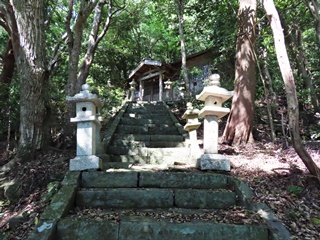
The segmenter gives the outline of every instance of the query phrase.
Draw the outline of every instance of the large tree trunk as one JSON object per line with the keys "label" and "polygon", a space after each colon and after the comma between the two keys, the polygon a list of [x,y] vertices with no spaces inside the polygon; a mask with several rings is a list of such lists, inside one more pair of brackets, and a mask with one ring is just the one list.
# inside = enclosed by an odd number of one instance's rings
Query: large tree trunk
{"label": "large tree trunk", "polygon": [[320,179],[320,170],[316,164],[315,164],[310,156],[303,146],[300,134],[299,121],[299,111],[295,83],[287,52],[285,44],[283,31],[278,13],[275,7],[273,0],[264,0],[263,3],[265,10],[270,22],[274,37],[275,48],[278,61],[280,69],[285,86],[287,101],[288,112],[289,120],[289,129],[291,133],[293,146],[297,153],[300,157],[310,172],[312,174],[316,176]]}
{"label": "large tree trunk", "polygon": [[27,0],[23,1],[17,0],[7,0],[8,18],[10,25],[12,36],[13,48],[17,66],[18,74],[21,86],[20,99],[20,135],[18,152],[18,156],[24,159],[32,158],[36,150],[41,148],[45,141],[45,125],[48,114],[48,73],[46,69],[45,59],[44,12],[44,0]]}
{"label": "large tree trunk", "polygon": [[184,20],[183,20],[185,1],[187,0],[176,0],[176,6],[178,14],[179,30],[180,39],[181,51],[181,68],[183,76],[185,86],[186,94],[189,98],[190,94],[190,84],[188,75],[188,71],[186,63],[186,50],[185,46],[184,29],[183,24]]}
{"label": "large tree trunk", "polygon": [[235,79],[235,87],[231,110],[230,114],[228,118],[226,127],[223,134],[223,142],[229,144],[239,144],[253,141],[252,132],[252,128],[254,116],[254,101],[256,86],[256,72],[255,70],[256,66],[255,49],[254,49],[256,37],[255,29],[256,25],[256,0],[239,0],[240,3],[238,13],[238,28],[236,48]]}

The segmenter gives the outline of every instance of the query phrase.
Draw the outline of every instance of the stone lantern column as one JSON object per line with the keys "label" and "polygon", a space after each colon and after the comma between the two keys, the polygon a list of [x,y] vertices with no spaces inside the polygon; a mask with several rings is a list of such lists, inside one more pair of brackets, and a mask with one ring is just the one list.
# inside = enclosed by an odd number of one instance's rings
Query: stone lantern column
{"label": "stone lantern column", "polygon": [[76,102],[76,118],[71,118],[71,122],[77,123],[77,142],[76,157],[70,160],[69,171],[79,171],[93,169],[100,169],[102,166],[101,159],[96,156],[96,150],[100,143],[100,132],[101,126],[100,122],[103,119],[97,116],[97,111],[102,105],[97,95],[89,92],[89,85],[85,84],[82,87],[82,91],[73,97],[67,96],[67,101]]}
{"label": "stone lantern column", "polygon": [[134,79],[129,83],[130,85],[130,93],[131,91],[130,101],[134,101],[134,94],[136,90],[136,84],[137,84],[134,80]]}
{"label": "stone lantern column", "polygon": [[190,146],[190,154],[192,159],[196,159],[201,155],[201,151],[198,143],[197,136],[197,130],[200,126],[201,124],[198,120],[198,118],[199,110],[194,108],[193,107],[191,102],[187,102],[187,109],[183,115],[182,118],[187,120],[187,122],[185,126],[184,127],[185,130],[189,132]]}
{"label": "stone lantern column", "polygon": [[200,116],[204,117],[204,153],[201,157],[197,162],[197,167],[203,170],[221,170],[230,171],[230,161],[222,155],[218,154],[218,119],[223,117],[229,113],[231,109],[222,107],[222,103],[224,102],[233,96],[233,91],[229,91],[225,89],[220,87],[220,76],[217,74],[212,74],[207,80],[208,84],[199,95],[196,96],[197,99],[205,102],[205,107],[199,112]]}

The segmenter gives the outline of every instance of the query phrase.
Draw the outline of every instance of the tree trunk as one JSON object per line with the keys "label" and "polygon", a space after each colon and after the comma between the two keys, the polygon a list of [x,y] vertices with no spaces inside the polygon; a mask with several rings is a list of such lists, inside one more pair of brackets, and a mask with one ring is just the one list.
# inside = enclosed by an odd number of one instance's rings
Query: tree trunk
{"label": "tree trunk", "polygon": [[35,150],[40,149],[45,142],[45,123],[49,113],[48,96],[48,73],[45,66],[45,40],[44,31],[44,0],[28,0],[24,1],[16,0],[7,0],[8,18],[10,20],[14,53],[17,65],[18,74],[21,86],[20,99],[20,135],[18,151],[18,156],[24,160],[34,156]]}
{"label": "tree trunk", "polygon": [[[9,98],[9,88],[13,77],[15,66],[15,60],[14,56],[12,43],[11,38],[9,38],[7,44],[6,50],[3,56],[3,64],[2,71],[0,77],[1,90],[0,101],[4,103],[6,103]],[[5,109],[0,109],[1,114],[3,115],[5,111]]]}
{"label": "tree trunk", "polygon": [[252,128],[254,116],[254,99],[256,87],[255,88],[256,82],[256,62],[254,50],[256,35],[255,31],[256,23],[256,0],[240,0],[240,2],[238,13],[238,28],[236,48],[235,79],[235,87],[231,110],[230,114],[228,118],[226,127],[223,134],[223,141],[229,145],[245,143],[253,141],[252,132]]}
{"label": "tree trunk", "polygon": [[285,36],[285,40],[291,51],[293,57],[294,57],[298,71],[300,75],[304,82],[305,87],[308,89],[308,92],[314,112],[314,113],[319,112],[320,112],[319,101],[314,87],[312,77],[311,79],[311,74],[306,65],[306,59],[304,53],[303,47],[301,41],[300,42],[296,40],[295,39],[290,31],[288,26],[284,20],[283,20],[280,15],[280,20],[282,24],[284,31]]}
{"label": "tree trunk", "polygon": [[314,16],[315,21],[314,25],[315,24],[316,35],[318,40],[318,44],[320,45],[320,2],[317,0],[303,0],[303,1],[306,5],[310,11],[313,16]]}
{"label": "tree trunk", "polygon": [[183,20],[185,1],[187,0],[176,0],[176,6],[178,14],[179,28],[180,41],[181,49],[181,68],[185,85],[186,94],[189,98],[190,94],[190,85],[188,75],[188,71],[186,63],[186,53],[185,44],[184,31]]}
{"label": "tree trunk", "polygon": [[[66,88],[66,96],[74,96],[75,94],[80,92],[82,84],[78,82],[79,60],[80,60],[81,50],[83,39],[83,34],[84,24],[86,23],[89,16],[97,4],[98,0],[91,1],[87,3],[83,0],[80,1],[80,8],[78,12],[77,19],[73,27],[72,28],[71,20],[74,14],[75,3],[73,0],[69,0],[69,8],[65,23],[67,34],[69,55],[68,78]],[[66,138],[75,138],[75,125],[70,123],[70,118],[75,116],[75,105],[67,101],[66,106],[66,112],[64,117],[66,126],[65,125],[64,133]]]}
{"label": "tree trunk", "polygon": [[261,50],[260,58],[262,61],[262,65],[263,63],[262,69],[259,67],[260,74],[263,85],[265,97],[265,101],[267,106],[267,113],[269,121],[270,129],[270,133],[272,142],[275,143],[276,139],[276,136],[274,126],[274,122],[272,112],[271,103],[273,102],[274,98],[274,94],[272,86],[271,76],[269,72],[267,61],[267,50],[263,47]]}
{"label": "tree trunk", "polygon": [[265,10],[270,22],[274,37],[275,48],[279,66],[285,86],[287,101],[288,112],[289,122],[289,129],[291,133],[293,146],[297,153],[300,157],[310,172],[312,174],[316,176],[320,179],[320,170],[316,164],[315,164],[310,156],[303,146],[300,134],[299,123],[299,111],[295,83],[287,52],[284,40],[284,36],[283,31],[278,13],[275,7],[273,0],[264,0],[263,3]]}

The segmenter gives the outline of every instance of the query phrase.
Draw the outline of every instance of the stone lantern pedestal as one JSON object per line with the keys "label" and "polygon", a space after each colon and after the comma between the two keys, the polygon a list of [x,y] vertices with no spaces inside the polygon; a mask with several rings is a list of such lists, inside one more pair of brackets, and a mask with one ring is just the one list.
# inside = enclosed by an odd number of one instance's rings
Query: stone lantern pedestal
{"label": "stone lantern pedestal", "polygon": [[76,117],[69,121],[77,123],[77,136],[76,157],[70,160],[69,171],[79,171],[93,169],[100,169],[102,166],[101,159],[96,156],[96,151],[100,144],[100,132],[101,126],[100,121],[103,119],[97,116],[97,109],[101,108],[102,104],[98,98],[98,96],[89,92],[89,85],[85,84],[82,87],[82,91],[73,97],[68,96],[67,101],[76,102]]}
{"label": "stone lantern pedestal", "polygon": [[219,170],[230,171],[230,161],[222,155],[218,154],[218,119],[223,117],[229,113],[231,109],[222,107],[222,103],[224,102],[233,96],[233,91],[229,91],[225,89],[220,87],[220,77],[218,74],[214,74],[209,77],[208,82],[208,86],[204,87],[203,91],[198,95],[197,94],[197,99],[205,102],[205,107],[200,111],[199,115],[204,117],[204,154],[197,161],[197,167],[203,170]]}
{"label": "stone lantern pedestal", "polygon": [[188,131],[189,132],[190,146],[190,155],[192,159],[196,159],[201,156],[201,152],[200,148],[198,144],[197,135],[197,130],[200,126],[201,124],[198,120],[198,118],[199,110],[193,108],[192,103],[188,102],[187,105],[187,109],[185,113],[183,114],[182,118],[187,120],[187,122],[185,126],[184,125],[184,130]]}

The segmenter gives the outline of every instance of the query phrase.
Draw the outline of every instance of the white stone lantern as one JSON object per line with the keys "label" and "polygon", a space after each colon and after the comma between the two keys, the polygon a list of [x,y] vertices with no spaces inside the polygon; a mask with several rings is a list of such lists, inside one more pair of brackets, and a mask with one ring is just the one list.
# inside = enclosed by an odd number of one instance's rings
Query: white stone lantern
{"label": "white stone lantern", "polygon": [[171,82],[169,78],[165,83],[164,81],[165,87],[165,89],[170,90],[172,85],[172,80]]}
{"label": "white stone lantern", "polygon": [[134,95],[136,90],[136,86],[137,84],[134,80],[134,79],[129,83],[130,87],[130,93],[131,91],[130,101],[133,101],[134,99]]}
{"label": "white stone lantern", "polygon": [[97,109],[101,108],[102,104],[98,98],[98,96],[89,92],[89,88],[90,88],[88,84],[84,84],[82,87],[82,91],[73,97],[67,96],[67,101],[74,102],[76,103],[76,117],[69,121],[77,123],[77,148],[76,157],[70,160],[69,171],[77,171],[93,169],[100,169],[102,166],[101,159],[95,155],[97,148],[100,144],[100,132],[101,126],[100,121],[102,121],[101,117],[97,116]]}
{"label": "white stone lantern", "polygon": [[185,126],[184,127],[185,130],[189,132],[190,148],[190,154],[193,160],[197,158],[201,155],[201,151],[199,145],[198,146],[197,134],[197,130],[200,126],[201,124],[198,120],[198,118],[199,110],[194,108],[193,107],[191,102],[187,102],[187,109],[183,115],[182,118],[187,120],[187,122]]}
{"label": "white stone lantern", "polygon": [[205,170],[223,170],[230,171],[230,161],[223,156],[218,154],[218,119],[223,117],[230,112],[229,108],[222,107],[222,103],[224,102],[233,96],[233,91],[229,91],[225,89],[220,87],[220,76],[217,74],[212,74],[207,80],[208,84],[199,95],[196,96],[197,99],[205,102],[205,107],[199,112],[200,116],[204,117],[204,153],[200,159],[198,159],[197,165],[200,169]]}

